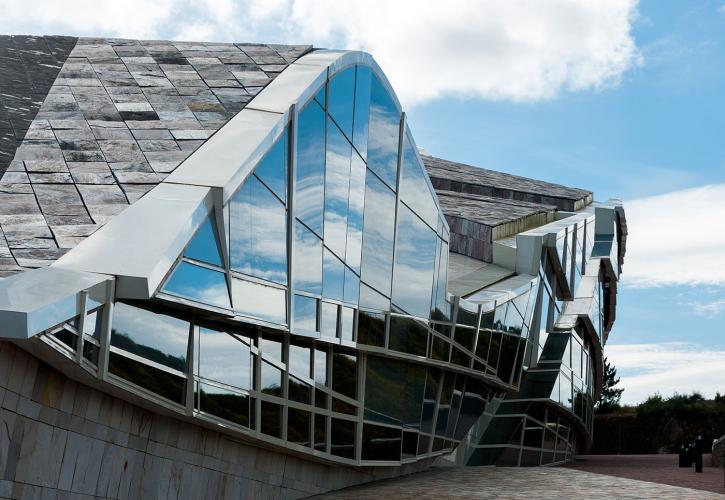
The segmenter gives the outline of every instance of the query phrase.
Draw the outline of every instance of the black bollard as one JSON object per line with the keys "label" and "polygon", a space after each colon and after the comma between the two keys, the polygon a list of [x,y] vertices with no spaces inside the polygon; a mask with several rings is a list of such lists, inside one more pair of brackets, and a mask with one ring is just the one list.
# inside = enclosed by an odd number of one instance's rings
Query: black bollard
{"label": "black bollard", "polygon": [[680,445],[679,448],[679,467],[682,468],[688,467],[688,465],[686,462],[686,450],[684,445]]}

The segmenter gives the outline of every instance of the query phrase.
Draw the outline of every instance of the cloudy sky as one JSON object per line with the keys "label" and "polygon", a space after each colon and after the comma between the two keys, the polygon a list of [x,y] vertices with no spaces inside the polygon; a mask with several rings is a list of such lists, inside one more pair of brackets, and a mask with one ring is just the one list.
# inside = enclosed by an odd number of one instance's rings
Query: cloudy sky
{"label": "cloudy sky", "polygon": [[171,0],[104,2],[93,0],[0,0],[0,33],[56,34],[253,42],[310,43],[320,47],[365,49],[373,54],[390,78],[409,114],[409,123],[418,143],[436,156],[594,190],[599,201],[614,197],[624,199],[631,233],[618,303],[618,318],[607,351],[622,377],[625,402],[638,402],[653,393],[701,391],[707,395],[725,391],[725,145],[722,134],[725,129],[725,1],[611,0],[422,1],[358,0]]}

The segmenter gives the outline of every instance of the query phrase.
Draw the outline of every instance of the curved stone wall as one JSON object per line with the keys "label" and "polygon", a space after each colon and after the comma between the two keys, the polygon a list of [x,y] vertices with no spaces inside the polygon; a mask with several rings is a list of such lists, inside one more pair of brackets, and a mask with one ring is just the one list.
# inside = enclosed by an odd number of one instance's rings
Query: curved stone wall
{"label": "curved stone wall", "polygon": [[68,492],[75,498],[235,498],[299,498],[373,480],[414,472],[430,466],[429,460],[401,467],[369,468],[342,467],[309,461],[279,452],[259,448],[235,440],[224,434],[154,413],[74,381],[11,343],[0,341],[0,498],[65,498]]}

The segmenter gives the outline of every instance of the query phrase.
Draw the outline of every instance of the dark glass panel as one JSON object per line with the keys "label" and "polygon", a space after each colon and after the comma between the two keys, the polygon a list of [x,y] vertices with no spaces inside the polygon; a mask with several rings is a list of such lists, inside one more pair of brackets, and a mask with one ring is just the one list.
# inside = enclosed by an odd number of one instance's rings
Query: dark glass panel
{"label": "dark glass panel", "polygon": [[83,357],[91,363],[97,366],[98,363],[99,349],[97,346],[87,341],[83,345]]}
{"label": "dark glass panel", "polygon": [[364,308],[374,309],[382,311],[388,311],[390,308],[390,303],[388,299],[373,289],[361,282],[360,287],[359,307]]}
{"label": "dark glass panel", "polygon": [[444,435],[448,425],[448,420],[451,413],[451,405],[455,383],[456,374],[451,372],[445,372],[440,398],[437,417],[436,420],[436,435]]}
{"label": "dark glass panel", "polygon": [[260,391],[267,394],[279,397],[282,397],[282,371],[276,367],[262,360],[261,367],[261,372]]}
{"label": "dark glass panel", "polygon": [[363,425],[362,446],[362,460],[381,461],[399,461],[401,458],[401,430],[392,428],[373,425],[366,423]]}
{"label": "dark glass panel", "polygon": [[348,138],[352,138],[353,126],[353,118],[355,95],[355,79],[356,67],[350,67],[337,73],[330,79],[329,88],[329,93],[328,112]]}
{"label": "dark glass panel", "polygon": [[322,254],[323,248],[322,241],[306,227],[298,221],[296,221],[295,228],[294,267],[294,285],[297,290],[303,290],[314,294],[321,295],[322,291]]}
{"label": "dark glass panel", "polygon": [[395,257],[395,263],[392,296],[392,302],[398,307],[409,314],[427,319],[430,315],[431,307],[431,298],[435,263],[436,247],[438,239],[435,233],[404,205],[400,204],[398,214],[398,227]]}
{"label": "dark glass panel", "polygon": [[451,354],[451,363],[459,366],[466,367],[466,368],[470,367],[472,358],[468,355],[455,346],[454,345]]}
{"label": "dark glass panel", "polygon": [[200,384],[200,409],[205,412],[245,427],[249,427],[250,418],[250,400],[249,396],[233,392],[228,390],[205,384]]}
{"label": "dark glass panel", "polygon": [[321,306],[321,312],[320,331],[322,336],[334,338],[337,338],[338,322],[338,310],[339,308],[337,304],[330,303],[322,301]]}
{"label": "dark glass panel", "polygon": [[357,414],[357,407],[339,399],[332,397],[332,411],[349,415],[353,415],[353,416]]}
{"label": "dark glass panel", "polygon": [[328,127],[326,158],[325,183],[324,191],[325,195],[324,232],[325,245],[339,256],[345,257],[347,229],[348,199],[350,184],[350,166],[352,147],[340,130],[333,122],[329,120]]}
{"label": "dark glass panel", "polygon": [[418,446],[417,455],[424,455],[428,454],[430,442],[430,437],[425,435],[420,435],[419,441],[418,442]]}
{"label": "dark glass panel", "polygon": [[432,341],[431,354],[432,359],[437,360],[448,362],[450,353],[451,346],[449,342],[445,340],[438,337],[432,337]]}
{"label": "dark glass panel", "polygon": [[134,384],[161,396],[169,400],[183,405],[185,398],[185,379],[128,358],[113,352],[109,352],[109,372]]}
{"label": "dark glass panel", "polygon": [[184,256],[221,267],[223,266],[222,258],[217,229],[213,212],[202,224],[194,236],[184,252]]}
{"label": "dark glass panel", "polygon": [[404,136],[404,144],[403,151],[400,194],[401,199],[432,228],[437,229],[439,212],[428,183],[428,177],[420,160],[410,137],[410,130]]}
{"label": "dark glass panel", "polygon": [[306,447],[311,447],[310,438],[310,422],[311,414],[310,412],[290,407],[288,410],[288,424],[287,441]]}
{"label": "dark glass panel", "polygon": [[311,102],[299,113],[298,124],[297,157],[295,199],[295,216],[304,222],[318,234],[322,236],[324,198],[325,144],[325,113],[315,102]]}
{"label": "dark glass panel", "polygon": [[282,418],[282,407],[277,404],[265,401],[261,401],[261,432],[272,437],[281,438]]}
{"label": "dark glass panel", "polygon": [[518,349],[518,353],[516,362],[514,366],[514,370],[512,384],[517,386],[520,384],[522,372],[522,368],[527,346],[527,341],[522,339],[519,343]]}
{"label": "dark glass panel", "polygon": [[327,409],[329,404],[328,400],[330,396],[325,392],[319,389],[315,389],[315,406],[318,408],[322,408]]}
{"label": "dark glass panel", "polygon": [[396,316],[391,316],[390,327],[390,333],[388,343],[390,349],[420,356],[426,356],[427,348],[428,331],[426,325],[418,321],[411,318]]}
{"label": "dark glass panel", "polygon": [[366,182],[363,248],[361,267],[363,281],[385,295],[390,296],[393,258],[393,247],[395,224],[395,194],[374,175],[367,175]]}
{"label": "dark glass panel", "polygon": [[344,292],[343,297],[345,302],[356,305],[358,305],[359,301],[359,292],[360,286],[359,277],[349,268],[345,267],[345,272]]}
{"label": "dark glass panel", "polygon": [[52,335],[66,346],[75,351],[77,344],[78,340],[78,336],[74,333],[66,329],[62,329]]}
{"label": "dark glass panel", "polygon": [[227,309],[231,308],[228,287],[225,273],[198,266],[187,262],[181,261],[163,288],[164,291],[203,303]]}
{"label": "dark glass panel", "polygon": [[456,320],[456,324],[468,326],[475,328],[478,326],[478,304],[469,302],[465,300],[461,299],[459,303]]}
{"label": "dark glass panel", "polygon": [[461,375],[457,375],[451,403],[451,409],[445,434],[447,437],[452,438],[457,424],[463,397],[463,391],[465,384],[465,377]]}
{"label": "dark glass panel", "polygon": [[387,358],[369,356],[367,363],[365,391],[365,400],[366,418],[382,423],[418,428],[421,420],[421,411],[424,395],[426,375],[426,370],[423,366]]}
{"label": "dark glass panel", "polygon": [[121,349],[183,372],[186,368],[186,361],[189,332],[189,322],[167,315],[159,314],[123,303],[117,302],[114,306],[111,340],[112,345]]}
{"label": "dark glass panel", "polygon": [[315,414],[314,419],[314,448],[319,451],[327,451],[326,441],[327,431],[327,416]]}
{"label": "dark glass panel", "polygon": [[251,389],[251,352],[249,346],[235,337],[227,333],[206,328],[199,327],[199,343],[198,376],[247,390]]}
{"label": "dark glass panel", "polygon": [[417,452],[418,442],[418,436],[419,436],[417,432],[409,432],[403,431],[402,452],[402,458],[403,460],[411,458],[414,458]]}
{"label": "dark glass panel", "polygon": [[[421,418],[421,431],[428,433],[432,432],[434,415],[435,415],[435,408],[438,395],[438,390],[441,374],[440,370],[433,368],[428,368],[426,379],[426,383],[423,404],[423,408]],[[422,435],[420,439],[424,439]]]}
{"label": "dark glass panel", "polygon": [[273,192],[284,202],[286,199],[288,149],[287,146],[287,130],[276,142],[255,169],[254,174]]}
{"label": "dark glass panel", "polygon": [[480,328],[493,329],[493,321],[495,313],[495,310],[488,310],[490,311],[483,310],[481,315]]}
{"label": "dark glass panel", "polygon": [[310,404],[312,395],[312,387],[308,384],[295,377],[290,375],[288,382],[288,400],[294,401],[306,404]]}
{"label": "dark glass panel", "polygon": [[377,77],[373,77],[371,82],[369,128],[367,161],[368,167],[381,177],[391,188],[396,189],[397,166],[400,120],[400,114],[393,99]]}
{"label": "dark glass panel", "polygon": [[371,81],[371,68],[364,66],[357,66],[356,71],[355,99],[353,137],[353,143],[363,158],[364,160],[367,156],[368,142],[368,136],[370,105]]}
{"label": "dark glass panel", "polygon": [[315,356],[314,361],[314,381],[319,384],[327,386],[328,385],[327,376],[327,350],[318,348],[314,352]]}
{"label": "dark glass panel", "polygon": [[385,313],[375,313],[360,310],[358,313],[358,335],[356,341],[360,343],[381,347],[384,347],[385,339]]}
{"label": "dark glass panel", "polygon": [[478,339],[476,347],[476,355],[483,360],[487,360],[488,356],[491,338],[491,332],[484,330],[479,330]]}
{"label": "dark glass panel", "polygon": [[433,323],[432,328],[437,332],[441,334],[446,337],[450,338],[452,335],[452,327],[450,324],[442,323]]}
{"label": "dark glass panel", "polygon": [[502,333],[493,331],[495,332],[491,332],[491,340],[489,349],[488,364],[492,370],[496,370],[498,366],[498,362]]}
{"label": "dark glass panel", "polygon": [[276,196],[252,174],[233,196],[229,204],[230,230],[230,258],[231,268],[242,273],[282,284],[287,284],[287,216],[285,207]]}
{"label": "dark glass panel", "polygon": [[457,440],[462,440],[466,434],[483,413],[486,407],[487,401],[486,397],[488,392],[482,382],[469,377],[466,384],[466,391],[462,403],[458,421],[455,433],[453,437]]}
{"label": "dark glass panel", "polygon": [[332,363],[332,386],[333,390],[350,398],[355,399],[357,396],[357,356],[354,354],[350,354],[339,352],[334,352]]}
{"label": "dark glass panel", "polygon": [[468,350],[473,352],[475,337],[475,329],[471,328],[467,328],[462,326],[457,326],[455,329],[455,342],[459,344]]}
{"label": "dark glass panel", "polygon": [[446,441],[443,439],[439,438],[435,438],[433,441],[432,452],[436,452],[444,450],[446,447]]}
{"label": "dark glass panel", "polygon": [[345,265],[331,252],[326,247],[324,250],[323,273],[323,296],[335,300],[343,301],[345,288],[344,286],[345,274]]}
{"label": "dark glass panel", "polygon": [[355,458],[355,422],[331,418],[331,448],[330,453],[337,456],[351,459]]}
{"label": "dark glass panel", "polygon": [[317,322],[317,299],[300,295],[295,295],[294,300],[294,332],[298,334],[313,334],[318,331]]}
{"label": "dark glass panel", "polygon": [[439,239],[438,244],[439,246],[437,255],[438,261],[437,267],[438,269],[438,274],[436,282],[435,301],[434,307],[431,316],[432,319],[436,319],[442,321],[451,321],[452,311],[451,303],[447,299],[447,280],[448,258],[448,244]]}
{"label": "dark glass panel", "polygon": [[353,340],[354,316],[354,309],[346,307],[342,307],[341,312],[341,324],[340,337],[342,340],[351,341]]}
{"label": "dark glass panel", "polygon": [[347,230],[347,246],[345,256],[346,263],[358,273],[360,272],[360,263],[362,247],[363,227],[363,221],[365,204],[366,166],[364,162],[356,153],[352,154],[350,169],[350,181],[348,205]]}
{"label": "dark glass panel", "polygon": [[279,288],[265,285],[235,278],[232,278],[232,299],[234,310],[244,315],[279,324],[286,324],[287,320],[287,299],[286,290]]}

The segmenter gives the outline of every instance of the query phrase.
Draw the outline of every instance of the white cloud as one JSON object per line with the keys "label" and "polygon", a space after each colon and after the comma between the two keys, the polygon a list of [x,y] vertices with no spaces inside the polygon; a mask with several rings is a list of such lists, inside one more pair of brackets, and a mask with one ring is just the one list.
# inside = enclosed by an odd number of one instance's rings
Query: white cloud
{"label": "white cloud", "polygon": [[629,404],[641,402],[649,396],[659,393],[663,396],[670,396],[674,393],[690,393],[697,391],[708,397],[714,396],[716,392],[725,393],[725,349],[708,347],[688,343],[672,342],[655,344],[607,345],[606,354],[610,362],[617,368],[621,381],[619,387],[624,387],[622,401]]}
{"label": "white cloud", "polygon": [[31,2],[0,0],[2,33],[58,33],[132,37],[213,38],[217,41],[247,41],[312,43],[316,46],[361,49],[371,52],[385,70],[404,103],[408,105],[448,95],[522,101],[552,98],[564,90],[575,91],[616,85],[627,70],[642,61],[631,32],[638,0],[549,0],[487,1],[449,0],[443,7],[440,2],[372,0],[367,1],[313,0],[177,0],[106,2],[91,0],[38,0]]}
{"label": "white cloud", "polygon": [[696,314],[703,316],[710,317],[717,316],[720,312],[725,311],[725,299],[720,299],[718,300],[709,301],[703,302],[695,302],[688,304],[692,306]]}
{"label": "white cloud", "polygon": [[623,277],[624,283],[636,286],[650,286],[683,284],[700,285],[725,285],[725,224],[722,219],[725,212],[725,184],[698,187],[625,202],[626,215],[629,232]]}

